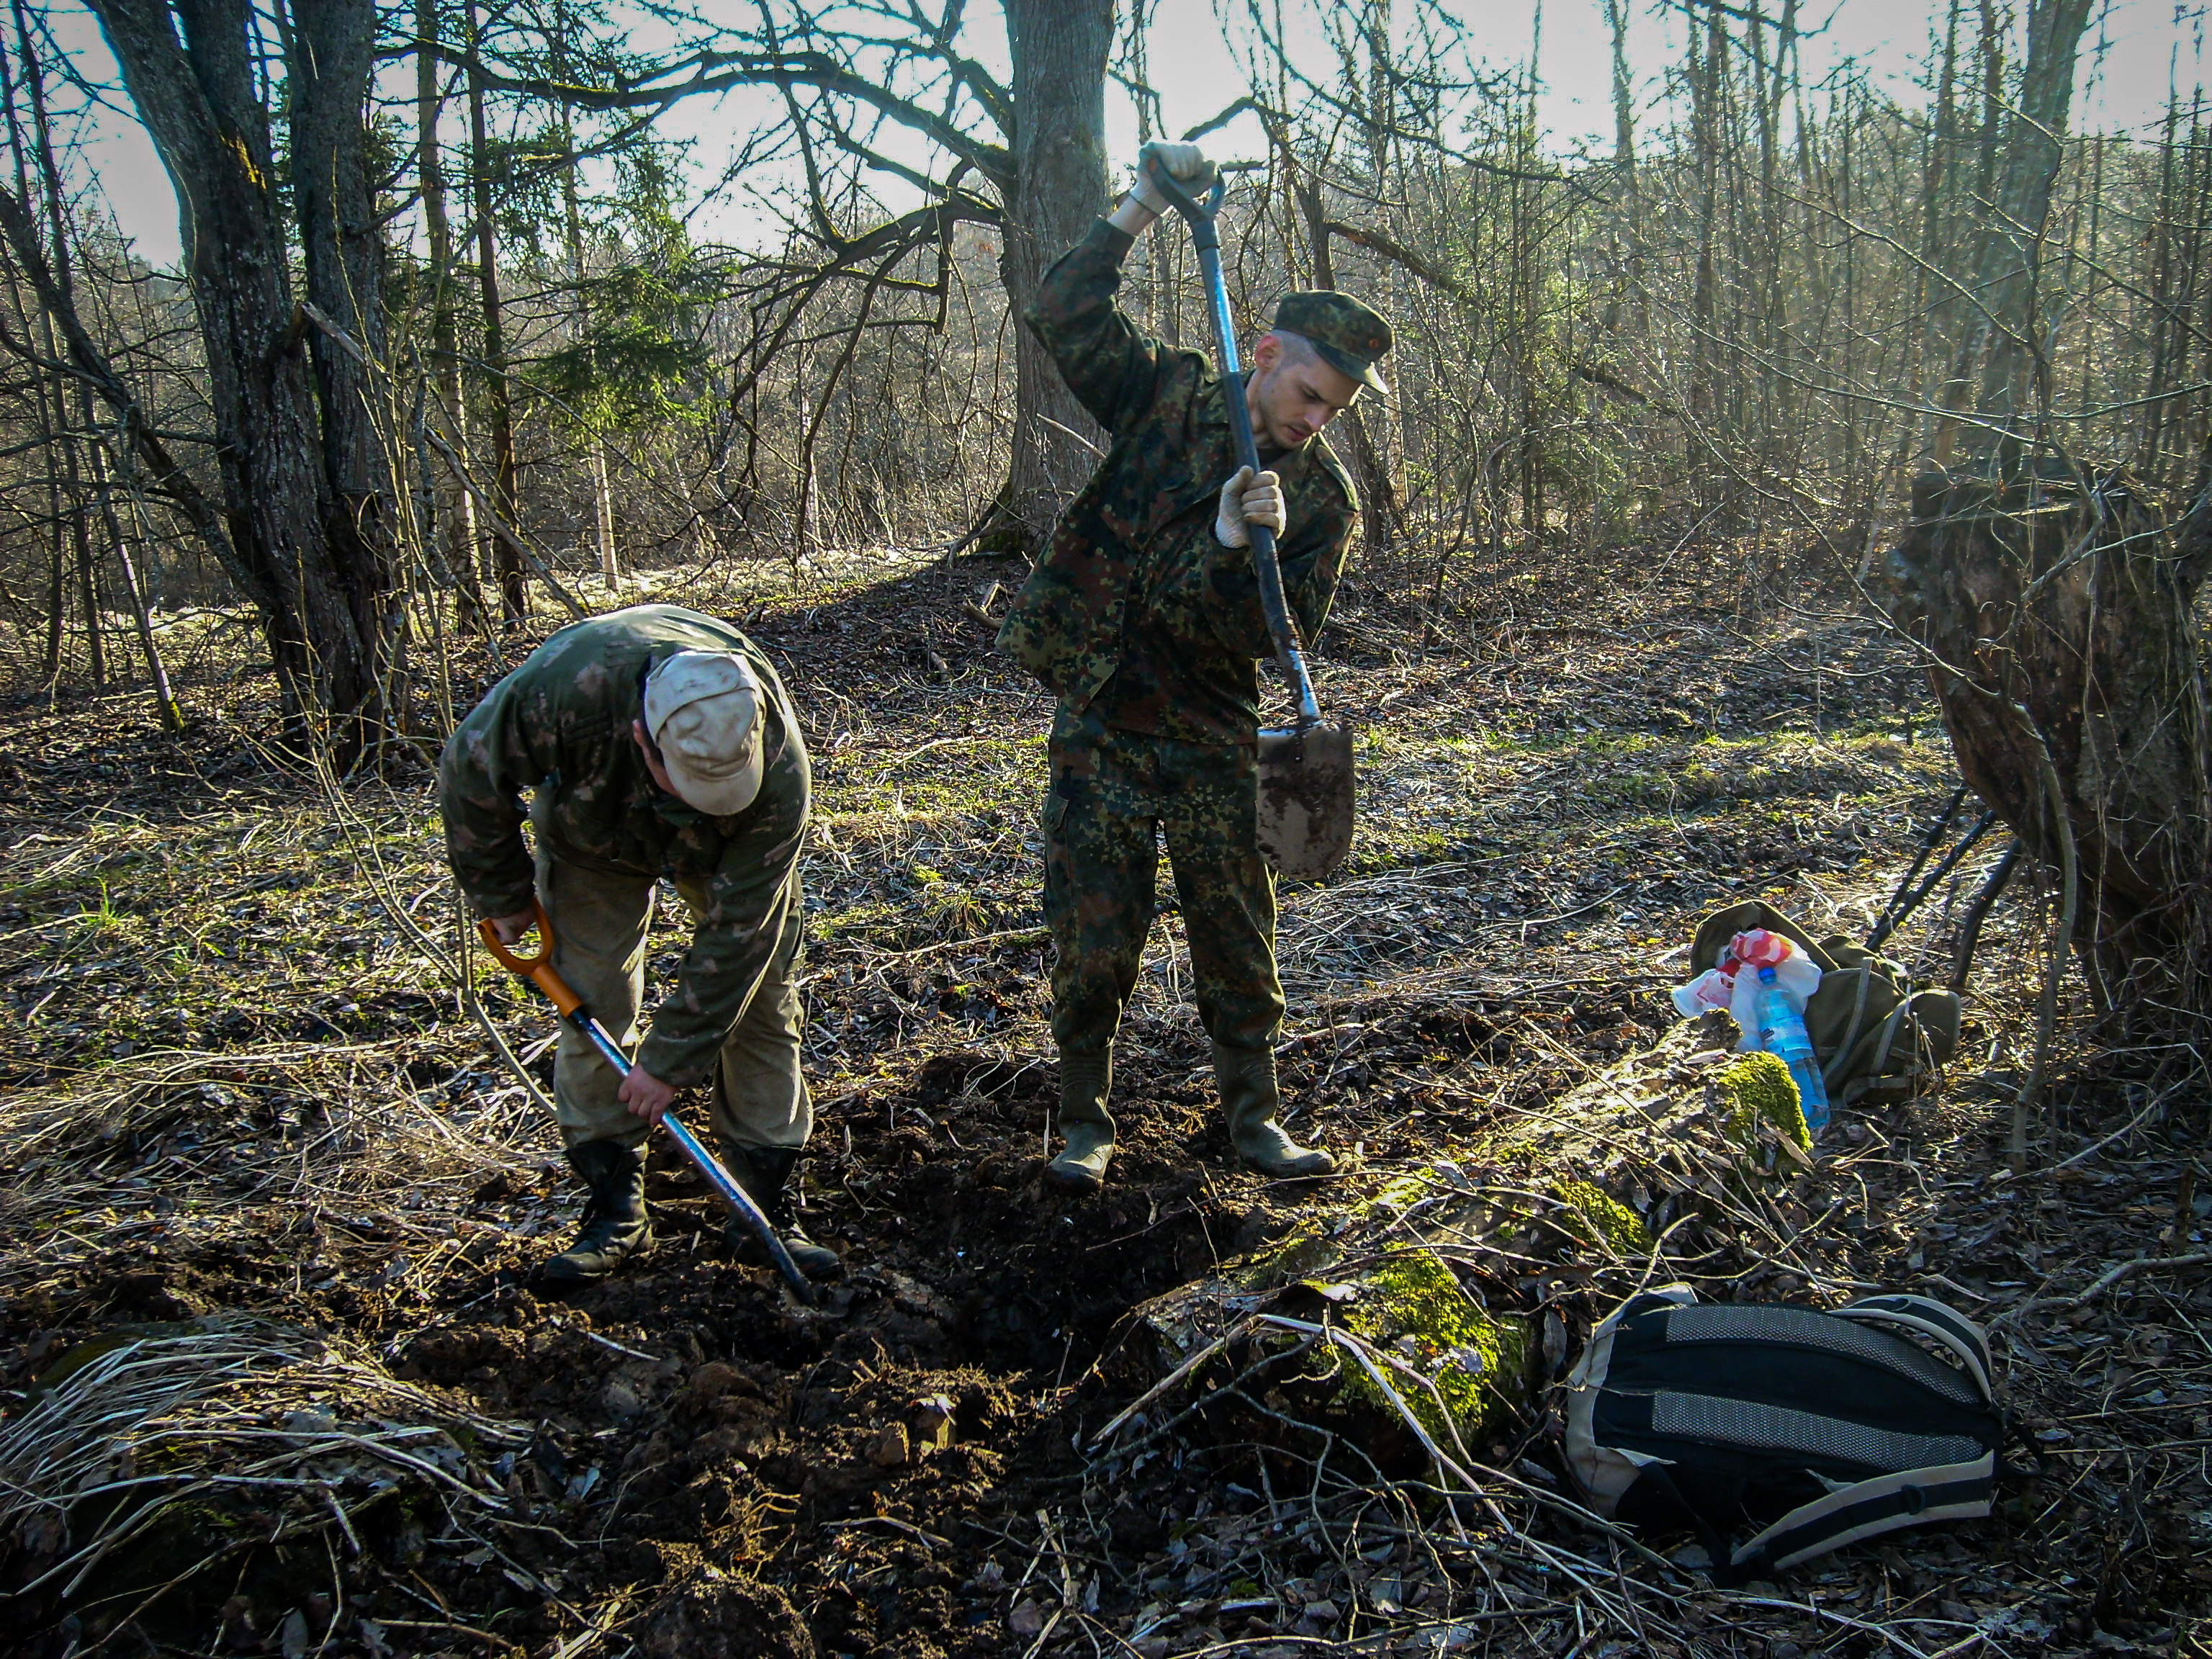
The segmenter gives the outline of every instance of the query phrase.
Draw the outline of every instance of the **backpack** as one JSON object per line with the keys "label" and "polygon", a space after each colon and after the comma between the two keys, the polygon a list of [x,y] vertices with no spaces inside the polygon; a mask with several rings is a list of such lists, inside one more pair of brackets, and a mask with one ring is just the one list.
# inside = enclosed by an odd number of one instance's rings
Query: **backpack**
{"label": "backpack", "polygon": [[1832,1105],[1849,1105],[1865,1100],[1889,1103],[1911,1097],[1934,1068],[1948,1062],[1957,1050],[1962,1007],[1956,993],[1911,979],[1899,964],[1838,935],[1816,941],[1796,920],[1758,901],[1745,901],[1711,914],[1700,922],[1691,950],[1692,974],[1714,967],[1734,934],[1761,927],[1782,933],[1798,944],[1822,970],[1821,981],[1803,1011]]}
{"label": "backpack", "polygon": [[[1982,1328],[1935,1300],[1904,1293],[1872,1297],[1832,1311],[1786,1305],[1701,1304],[1686,1284],[1638,1294],[1600,1323],[1570,1376],[1565,1443],[1568,1465],[1596,1513],[1634,1526],[1693,1527],[1711,1555],[1714,1582],[1732,1588],[1855,1541],[1911,1526],[1988,1515],[2005,1427],[1990,1396],[1989,1352]],[[1733,1550],[1725,1540],[1746,1523],[1759,1530]],[[1917,1334],[1948,1356],[1941,1360],[1898,1331]]]}

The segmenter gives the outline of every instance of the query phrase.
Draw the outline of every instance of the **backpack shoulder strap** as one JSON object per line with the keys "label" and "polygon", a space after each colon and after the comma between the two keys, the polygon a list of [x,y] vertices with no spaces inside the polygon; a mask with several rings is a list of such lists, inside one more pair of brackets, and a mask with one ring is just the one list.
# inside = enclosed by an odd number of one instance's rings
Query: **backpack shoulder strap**
{"label": "backpack shoulder strap", "polygon": [[1833,1316],[1899,1327],[1928,1337],[1953,1356],[1973,1380],[1985,1402],[1994,1403],[1990,1381],[1992,1366],[1984,1329],[1941,1302],[1905,1292],[1864,1298],[1832,1311]]}
{"label": "backpack shoulder strap", "polygon": [[1861,1034],[1869,995],[1872,971],[1870,964],[1862,964],[1856,969],[1856,990],[1851,1013],[1844,1035],[1837,1042],[1822,1070],[1824,1084],[1832,1091],[1841,1081],[1838,1074]]}
{"label": "backpack shoulder strap", "polygon": [[1732,1588],[1846,1545],[1903,1528],[1940,1521],[1978,1518],[1989,1514],[1994,1493],[1995,1455],[1986,1452],[1978,1458],[1955,1464],[1927,1467],[1877,1477],[1840,1488],[1789,1512],[1732,1553],[1716,1582]]}

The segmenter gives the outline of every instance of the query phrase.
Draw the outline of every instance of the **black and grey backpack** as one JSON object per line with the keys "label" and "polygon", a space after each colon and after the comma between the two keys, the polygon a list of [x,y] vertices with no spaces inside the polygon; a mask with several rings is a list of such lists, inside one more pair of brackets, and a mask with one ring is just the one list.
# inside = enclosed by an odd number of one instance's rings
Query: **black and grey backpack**
{"label": "black and grey backpack", "polygon": [[[1694,1527],[1711,1558],[1716,1582],[1737,1585],[1850,1543],[1909,1526],[1988,1515],[2004,1426],[1990,1396],[1989,1352],[1982,1328],[1942,1304],[1911,1294],[1873,1297],[1832,1311],[1782,1305],[1705,1304],[1679,1283],[1632,1297],[1599,1325],[1570,1377],[1565,1443],[1569,1466],[1596,1512],[1632,1525]],[[1948,1364],[1898,1332],[1912,1332],[1948,1357]],[[1747,1524],[1756,1534],[1732,1550],[1725,1540]]]}

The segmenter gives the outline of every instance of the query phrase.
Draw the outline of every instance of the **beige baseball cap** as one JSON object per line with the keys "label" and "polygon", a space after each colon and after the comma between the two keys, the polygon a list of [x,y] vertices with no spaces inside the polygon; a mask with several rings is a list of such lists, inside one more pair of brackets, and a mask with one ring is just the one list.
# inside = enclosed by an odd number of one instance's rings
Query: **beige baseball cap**
{"label": "beige baseball cap", "polygon": [[701,811],[720,817],[744,811],[757,796],[763,775],[761,684],[744,658],[735,653],[683,651],[663,660],[649,673],[645,690],[644,718],[678,797]]}

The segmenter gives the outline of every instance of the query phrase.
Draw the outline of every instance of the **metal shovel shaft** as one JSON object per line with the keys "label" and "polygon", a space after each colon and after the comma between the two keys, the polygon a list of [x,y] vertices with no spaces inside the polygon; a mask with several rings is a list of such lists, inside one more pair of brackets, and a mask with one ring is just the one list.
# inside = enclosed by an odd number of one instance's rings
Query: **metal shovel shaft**
{"label": "metal shovel shaft", "polygon": [[[1154,158],[1147,161],[1148,175],[1189,224],[1206,292],[1221,372],[1220,381],[1239,465],[1261,471],[1220,258],[1218,233],[1214,219],[1225,188],[1218,175],[1207,204],[1197,203]],[[1262,609],[1277,656],[1297,703],[1297,726],[1302,730],[1318,722],[1321,717],[1308,669],[1290,617],[1273,529],[1256,524],[1247,524]]]}
{"label": "metal shovel shaft", "polygon": [[[520,957],[501,940],[489,919],[479,922],[479,931],[495,957],[512,972],[537,984],[551,1000],[563,1019],[588,1040],[619,1073],[627,1078],[634,1064],[605,1026],[588,1011],[552,965],[553,934],[550,919],[540,902],[536,915],[541,949],[535,957]],[[680,1150],[720,1196],[762,1241],[778,1270],[802,1300],[813,1306],[818,1296],[816,1288],[797,1265],[762,1208],[672,1110],[664,1112],[659,1121]]]}
{"label": "metal shovel shaft", "polygon": [[[1247,527],[1261,607],[1279,661],[1297,703],[1294,719],[1286,729],[1263,728],[1256,734],[1258,763],[1254,838],[1265,860],[1279,873],[1295,879],[1325,879],[1340,865],[1352,846],[1355,825],[1355,768],[1351,733],[1341,725],[1322,723],[1310,676],[1289,612],[1273,531],[1249,522]],[[1207,295],[1221,373],[1221,388],[1240,465],[1259,471],[1260,459],[1221,262],[1216,216],[1226,191],[1218,173],[1201,204],[1150,155],[1146,162],[1148,180],[1189,225]]]}

